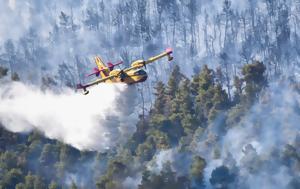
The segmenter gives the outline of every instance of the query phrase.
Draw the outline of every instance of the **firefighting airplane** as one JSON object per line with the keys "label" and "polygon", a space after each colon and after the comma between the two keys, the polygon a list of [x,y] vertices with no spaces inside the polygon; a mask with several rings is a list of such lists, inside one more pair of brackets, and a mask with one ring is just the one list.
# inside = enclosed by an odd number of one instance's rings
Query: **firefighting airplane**
{"label": "firefighting airplane", "polygon": [[103,62],[100,57],[95,57],[95,62],[98,68],[94,68],[94,73],[87,75],[90,76],[92,75],[101,76],[101,78],[89,83],[85,84],[86,85],[79,84],[77,85],[77,89],[82,89],[84,95],[86,95],[90,92],[86,89],[89,87],[96,85],[100,83],[125,83],[129,85],[141,82],[144,82],[147,78],[148,77],[147,72],[142,69],[142,67],[146,67],[146,65],[151,63],[157,60],[167,56],[169,61],[173,60],[172,54],[173,52],[171,48],[168,48],[162,53],[156,56],[152,57],[147,60],[138,60],[134,61],[131,65],[131,67],[124,69],[115,69],[113,68],[117,65],[122,64],[122,62],[115,64],[110,63],[106,66]]}

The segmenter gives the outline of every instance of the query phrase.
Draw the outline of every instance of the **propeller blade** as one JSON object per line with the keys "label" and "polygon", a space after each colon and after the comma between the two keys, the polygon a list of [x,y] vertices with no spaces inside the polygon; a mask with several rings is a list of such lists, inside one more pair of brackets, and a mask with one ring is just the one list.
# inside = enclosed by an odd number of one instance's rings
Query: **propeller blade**
{"label": "propeller blade", "polygon": [[108,67],[110,70],[111,72],[114,68],[114,67],[119,65],[123,63],[123,61],[121,61],[115,64],[113,64],[110,62],[107,63]]}
{"label": "propeller blade", "polygon": [[115,64],[113,65],[116,66],[124,63],[123,62],[123,61],[121,61]]}

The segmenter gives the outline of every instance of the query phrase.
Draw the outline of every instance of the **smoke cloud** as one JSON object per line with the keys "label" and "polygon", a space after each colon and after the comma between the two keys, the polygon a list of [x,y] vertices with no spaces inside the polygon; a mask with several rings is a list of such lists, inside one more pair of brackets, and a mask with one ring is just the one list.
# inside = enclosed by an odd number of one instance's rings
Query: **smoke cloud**
{"label": "smoke cloud", "polygon": [[[206,185],[210,187],[209,179],[213,170],[217,167],[223,165],[227,166],[229,170],[238,176],[234,184],[240,188],[287,188],[292,178],[294,178],[299,174],[294,170],[297,165],[289,167],[286,165],[287,161],[283,159],[285,152],[286,145],[292,145],[297,146],[295,142],[300,133],[298,124],[300,119],[299,108],[299,94],[289,82],[272,82],[261,97],[261,100],[250,109],[239,124],[234,126],[219,140],[219,144],[221,151],[221,157],[216,159],[212,157],[208,157],[204,154],[200,154],[209,159],[205,174],[206,181]],[[259,183],[264,183],[263,187]],[[214,133],[219,136],[222,134]]]}
{"label": "smoke cloud", "polygon": [[[229,188],[288,188],[293,178],[299,177],[299,162],[285,159],[287,145],[295,146],[299,152],[299,145],[298,143],[300,134],[299,130],[300,112],[300,98],[299,93],[291,83],[286,81],[279,82],[271,82],[268,87],[261,96],[260,100],[249,109],[240,122],[234,125],[229,125],[230,129],[226,133],[222,133],[219,128],[224,127],[224,123],[217,119],[207,128],[206,133],[201,137],[194,136],[194,144],[190,144],[190,148],[193,153],[181,152],[176,147],[168,150],[159,151],[147,165],[147,169],[156,174],[159,174],[165,163],[170,162],[173,170],[176,171],[177,176],[185,175],[189,174],[193,155],[198,155],[205,158],[207,165],[204,171],[204,178],[205,188],[215,188],[211,184],[212,173],[217,167],[226,166],[234,178]],[[216,148],[220,154],[216,155]]]}
{"label": "smoke cloud", "polygon": [[[0,122],[9,130],[15,132],[27,132],[36,129],[42,132],[48,137],[60,140],[73,146],[81,150],[96,150],[101,151],[114,146],[123,141],[135,130],[135,126],[136,117],[130,107],[134,101],[134,90],[130,89],[125,85],[111,85],[103,84],[93,88],[89,95],[85,96],[66,88],[62,93],[58,94],[52,91],[42,91],[38,88],[33,86],[28,86],[24,84],[15,82],[2,86],[0,90]],[[123,106],[118,108],[117,104]]]}

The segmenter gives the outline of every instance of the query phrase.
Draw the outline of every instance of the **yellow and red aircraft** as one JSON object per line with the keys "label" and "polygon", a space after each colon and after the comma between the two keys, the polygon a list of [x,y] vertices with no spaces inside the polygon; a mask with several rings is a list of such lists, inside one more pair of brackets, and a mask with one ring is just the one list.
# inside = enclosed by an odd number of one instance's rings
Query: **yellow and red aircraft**
{"label": "yellow and red aircraft", "polygon": [[82,89],[84,93],[84,95],[86,95],[90,92],[86,89],[89,87],[96,85],[100,83],[125,83],[129,85],[141,82],[144,82],[147,78],[148,77],[147,72],[142,69],[142,67],[146,67],[146,65],[164,57],[168,57],[168,61],[171,61],[173,59],[172,54],[173,53],[171,48],[167,48],[166,51],[156,56],[152,57],[147,60],[137,60],[133,62],[132,61],[131,67],[123,69],[115,69],[113,68],[117,65],[122,64],[122,62],[115,64],[110,63],[106,66],[103,62],[100,57],[95,57],[95,62],[98,68],[94,68],[94,73],[88,75],[88,76],[92,75],[101,76],[101,78],[89,83],[85,84],[86,85],[79,84],[77,85],[77,89]]}

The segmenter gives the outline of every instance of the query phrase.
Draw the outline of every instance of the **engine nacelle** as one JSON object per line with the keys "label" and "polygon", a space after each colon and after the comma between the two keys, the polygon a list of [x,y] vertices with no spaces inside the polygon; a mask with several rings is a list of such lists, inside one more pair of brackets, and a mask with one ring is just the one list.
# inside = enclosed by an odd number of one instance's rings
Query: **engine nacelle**
{"label": "engine nacelle", "polygon": [[144,66],[144,60],[138,60],[134,61],[131,65],[132,67],[139,66]]}
{"label": "engine nacelle", "polygon": [[116,69],[114,70],[113,70],[108,74],[111,75],[118,75],[118,73],[122,70]]}

